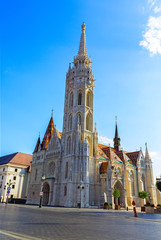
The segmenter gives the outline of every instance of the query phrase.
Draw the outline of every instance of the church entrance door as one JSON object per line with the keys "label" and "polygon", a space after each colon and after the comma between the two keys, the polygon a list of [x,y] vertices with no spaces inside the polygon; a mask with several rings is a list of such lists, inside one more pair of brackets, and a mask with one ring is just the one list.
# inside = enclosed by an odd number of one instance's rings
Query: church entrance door
{"label": "church entrance door", "polygon": [[48,205],[49,199],[49,195],[50,187],[48,183],[46,181],[43,185],[43,205]]}
{"label": "church entrance door", "polygon": [[[123,187],[120,181],[117,181],[114,186],[114,189],[112,190],[118,189],[120,192],[120,197],[118,199],[118,205],[122,205],[121,204],[125,205],[124,193],[123,188]],[[115,198],[114,201],[115,205],[117,201],[116,200]]]}

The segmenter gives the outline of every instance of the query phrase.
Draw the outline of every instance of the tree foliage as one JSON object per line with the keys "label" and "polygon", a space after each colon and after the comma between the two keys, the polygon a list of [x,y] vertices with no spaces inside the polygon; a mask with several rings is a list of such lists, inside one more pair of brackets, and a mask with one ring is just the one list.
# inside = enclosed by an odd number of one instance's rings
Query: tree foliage
{"label": "tree foliage", "polygon": [[113,195],[115,198],[119,198],[120,196],[120,191],[117,189],[115,189],[113,193]]}
{"label": "tree foliage", "polygon": [[156,183],[156,184],[159,191],[161,192],[161,181],[159,182]]}
{"label": "tree foliage", "polygon": [[139,197],[142,199],[144,199],[148,197],[148,193],[146,191],[143,191],[139,192]]}

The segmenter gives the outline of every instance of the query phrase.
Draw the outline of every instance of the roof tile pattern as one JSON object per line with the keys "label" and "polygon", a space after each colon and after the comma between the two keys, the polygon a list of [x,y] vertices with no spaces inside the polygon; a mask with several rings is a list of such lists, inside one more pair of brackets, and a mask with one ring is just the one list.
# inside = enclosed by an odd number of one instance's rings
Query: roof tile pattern
{"label": "roof tile pattern", "polygon": [[50,120],[46,131],[42,142],[42,150],[47,149],[48,145],[54,130],[54,125],[53,118],[52,116]]}
{"label": "roof tile pattern", "polygon": [[8,163],[10,164],[21,165],[29,167],[31,164],[32,159],[32,155],[28,154],[24,154],[24,153],[17,152],[17,153],[12,154],[1,157],[0,158],[0,165],[8,164]]}

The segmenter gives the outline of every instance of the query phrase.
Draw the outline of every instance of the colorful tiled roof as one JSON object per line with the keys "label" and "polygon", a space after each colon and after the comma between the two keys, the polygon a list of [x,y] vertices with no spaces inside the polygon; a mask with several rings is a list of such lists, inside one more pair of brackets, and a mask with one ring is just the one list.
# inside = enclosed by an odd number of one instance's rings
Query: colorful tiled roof
{"label": "colorful tiled roof", "polygon": [[117,155],[113,149],[114,148],[108,147],[104,148],[102,148],[103,152],[106,154],[107,158],[108,158],[112,161],[115,161],[122,162],[122,161]]}
{"label": "colorful tiled roof", "polygon": [[42,142],[42,150],[47,149],[47,147],[48,145],[54,130],[54,126],[53,117],[51,117],[51,118],[46,131]]}
{"label": "colorful tiled roof", "polygon": [[130,158],[131,161],[129,163],[136,165],[137,161],[140,151],[135,151],[137,152],[130,152],[125,154]]}
{"label": "colorful tiled roof", "polygon": [[101,144],[98,144],[98,154],[100,159],[105,159],[103,160],[107,159],[106,160],[108,159],[106,155],[103,151],[99,145]]}

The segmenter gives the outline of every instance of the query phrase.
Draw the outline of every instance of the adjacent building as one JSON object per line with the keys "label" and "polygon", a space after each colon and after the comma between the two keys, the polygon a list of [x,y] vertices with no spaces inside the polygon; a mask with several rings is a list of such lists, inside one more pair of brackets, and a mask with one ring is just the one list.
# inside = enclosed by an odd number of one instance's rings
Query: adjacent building
{"label": "adjacent building", "polygon": [[[27,189],[29,180],[30,168],[32,159],[32,155],[17,152],[12,154],[1,157],[0,158],[0,200],[1,202],[5,202],[8,194],[8,198],[27,198]],[[11,189],[9,193],[7,194],[7,188],[10,187]]]}
{"label": "adjacent building", "polygon": [[56,206],[75,207],[79,206],[84,207],[96,206],[100,207],[103,206],[105,199],[114,207],[115,201],[113,196],[113,192],[116,188],[120,190],[120,194],[119,203],[126,207],[131,205],[133,198],[140,207],[142,203],[138,196],[139,192],[144,190],[148,192],[148,201],[152,204],[157,204],[156,193],[156,188],[154,184],[152,162],[146,145],[145,156],[142,150],[133,152],[123,151],[121,148],[121,140],[118,133],[117,121],[114,140],[114,147],[103,145],[98,143],[98,134],[96,126],[94,123],[94,93],[95,81],[91,65],[91,60],[87,53],[85,31],[86,27],[83,22],[78,54],[74,58],[73,65],[69,64],[69,68],[66,77],[65,99],[64,108],[63,129],[61,133],[57,130],[53,120],[53,116],[51,116],[47,129],[42,141],[38,138],[34,151],[31,168],[31,175],[27,200],[27,203],[34,204],[39,204],[40,192],[43,192],[43,204]]}

